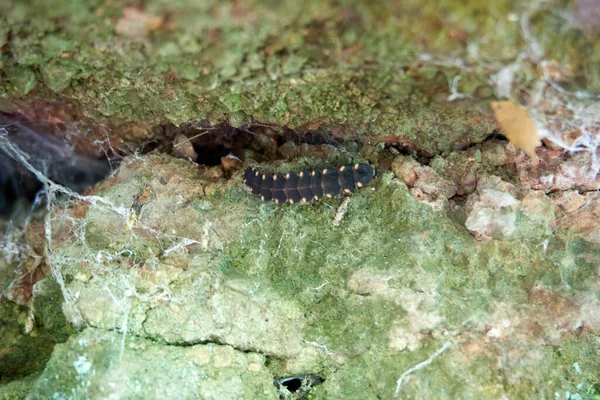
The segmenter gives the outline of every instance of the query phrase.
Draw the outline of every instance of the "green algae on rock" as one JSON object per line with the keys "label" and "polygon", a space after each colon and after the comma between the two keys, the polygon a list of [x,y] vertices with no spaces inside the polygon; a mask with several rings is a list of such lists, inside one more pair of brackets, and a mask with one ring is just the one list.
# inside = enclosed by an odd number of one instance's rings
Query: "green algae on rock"
{"label": "green algae on rock", "polygon": [[88,328],[57,347],[44,372],[33,387],[27,398],[59,398],[65,396],[77,398],[96,398],[110,396],[122,398],[166,398],[174,395],[184,398],[248,398],[277,399],[273,384],[273,379],[265,365],[265,357],[259,354],[239,352],[231,347],[211,344],[204,345],[200,344],[182,347],[176,346],[167,346],[121,333]]}
{"label": "green algae on rock", "polygon": [[[564,18],[543,9],[528,11],[526,3],[502,2],[490,6],[471,3],[444,7],[442,13],[437,2],[385,4],[358,2],[345,8],[318,1],[305,3],[302,7],[258,1],[247,7],[226,5],[218,2],[188,3],[146,2],[143,9],[121,9],[118,5],[80,0],[77,8],[63,1],[50,7],[42,2],[31,8],[20,4],[9,6],[0,25],[9,33],[6,40],[10,52],[2,57],[5,72],[0,90],[15,99],[32,91],[32,71],[40,84],[35,95],[75,103],[97,118],[123,122],[176,123],[202,119],[217,123],[227,119],[237,125],[248,120],[293,127],[320,121],[331,126],[346,125],[361,130],[364,138],[375,141],[387,137],[430,156],[481,141],[496,127],[479,89],[490,85],[486,77],[519,58],[519,49],[528,48],[517,20],[493,16],[532,12],[528,20],[547,54],[542,54],[549,60],[559,60],[564,47],[556,45],[554,26]],[[569,52],[571,70],[562,71],[563,76],[584,80],[599,62],[592,57],[579,57],[589,50]],[[565,48],[590,49],[598,45],[571,27],[572,35],[563,36]],[[123,19],[144,29],[133,35],[119,27]],[[527,89],[538,76],[525,74],[514,79]],[[599,91],[599,82],[586,81],[589,91]],[[443,24],[439,19],[440,12],[448,17]],[[62,21],[58,30],[54,28],[56,18]],[[414,20],[421,20],[420,29],[415,29]],[[11,92],[17,82],[18,93]]]}
{"label": "green algae on rock", "polygon": [[[307,373],[325,379],[308,393],[312,399],[392,398],[398,378],[449,344],[446,351],[406,378],[399,394],[406,398],[595,398],[599,397],[598,229],[584,222],[597,217],[597,196],[568,192],[595,186],[596,175],[587,175],[579,188],[569,180],[549,181],[547,175],[565,178],[560,166],[583,167],[585,154],[553,165],[552,150],[544,149],[545,169],[533,171],[500,141],[482,141],[497,128],[486,103],[496,96],[530,97],[539,87],[575,99],[589,99],[599,92],[597,50],[600,42],[578,28],[568,5],[550,0],[541,7],[522,1],[440,3],[434,0],[387,3],[356,1],[343,7],[328,1],[235,3],[149,0],[137,9],[92,0],[0,4],[0,93],[3,101],[24,109],[37,100],[77,106],[83,114],[116,128],[112,137],[140,143],[163,137],[152,125],[204,120],[216,125],[228,119],[234,126],[253,121],[292,128],[318,126],[340,139],[355,139],[374,148],[391,147],[404,152],[393,166],[399,179],[386,172],[369,189],[353,194],[338,226],[332,225],[340,199],[329,199],[298,208],[261,203],[248,194],[238,173],[230,180],[206,178],[204,169],[162,156],[125,159],[117,176],[105,183],[86,204],[75,204],[71,214],[55,208],[49,219],[56,231],[68,236],[52,243],[51,269],[64,285],[64,311],[69,320],[83,329],[57,348],[42,375],[34,381],[31,398],[57,396],[65,389],[82,396],[99,397],[103,389],[125,396],[146,392],[153,385],[166,392],[205,396],[277,398],[273,378]],[[42,284],[35,300],[36,318],[64,338],[70,333],[57,306],[57,291]],[[467,224],[488,241],[477,241],[465,226],[467,219],[479,212],[510,217],[500,230],[472,218]],[[498,188],[510,206],[485,204],[485,195]],[[461,196],[473,196],[469,210],[462,209]],[[555,96],[539,105],[553,110]],[[15,325],[9,324],[10,338],[17,337]],[[432,158],[422,166],[414,156]]]}
{"label": "green algae on rock", "polygon": [[[87,227],[86,218],[93,218],[95,227],[83,242],[64,243],[54,249],[54,266],[65,278],[65,291],[78,294],[75,303],[64,309],[90,327],[82,335],[90,340],[89,351],[99,353],[78,363],[83,350],[68,350],[73,363],[91,369],[122,353],[127,356],[130,341],[150,344],[158,353],[196,346],[227,345],[238,351],[256,353],[274,360],[267,368],[271,377],[310,373],[325,380],[309,392],[316,398],[371,398],[392,396],[401,373],[427,358],[445,342],[452,346],[426,369],[412,375],[401,388],[403,396],[414,397],[425,392],[432,396],[494,398],[501,394],[552,396],[555,391],[577,391],[577,385],[593,388],[593,371],[599,371],[593,333],[600,329],[593,315],[596,266],[590,261],[600,256],[591,246],[566,247],[559,237],[549,239],[546,253],[536,238],[478,243],[464,228],[436,209],[415,200],[404,184],[386,172],[372,189],[354,193],[340,229],[331,225],[339,199],[327,199],[305,207],[279,206],[255,199],[244,187],[241,176],[217,184],[208,195],[201,189],[211,184],[183,162],[159,155],[127,162],[110,187],[99,193],[106,201],[127,208],[145,186],[152,190],[132,229],[105,239],[118,219],[127,225],[127,217],[107,208],[99,219],[92,205],[79,222]],[[81,342],[76,338],[58,351],[43,376],[54,376],[54,369],[63,365],[59,355]],[[587,375],[569,375],[549,383],[554,370],[569,371],[575,361]],[[579,341],[581,347],[562,360],[553,348],[567,342],[576,348]],[[525,364],[501,362],[503,352],[516,352],[526,360]],[[75,373],[70,379],[59,378],[53,385],[82,389]],[[100,379],[85,374],[93,389],[102,386]],[[578,340],[575,336],[582,324],[592,331]],[[144,248],[142,238],[151,233],[155,244]],[[504,376],[519,389],[498,382],[498,376]],[[34,393],[43,393],[42,381],[38,379]],[[93,339],[112,335],[107,344]],[[456,383],[471,378],[474,387]],[[179,368],[175,361],[165,364],[164,368]],[[102,346],[112,346],[115,350],[105,354]],[[135,352],[128,364],[140,361]],[[211,207],[191,207],[209,202]],[[551,362],[552,368],[538,367]],[[183,220],[175,215],[185,211]],[[540,342],[547,347],[539,352]],[[524,375],[525,369],[537,372]],[[557,327],[554,320],[564,321]]]}

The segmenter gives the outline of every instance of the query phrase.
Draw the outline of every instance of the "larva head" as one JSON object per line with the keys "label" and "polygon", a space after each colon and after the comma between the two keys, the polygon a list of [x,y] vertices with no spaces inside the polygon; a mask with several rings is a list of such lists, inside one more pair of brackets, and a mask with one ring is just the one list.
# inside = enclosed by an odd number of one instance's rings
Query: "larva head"
{"label": "larva head", "polygon": [[254,168],[252,167],[250,167],[245,170],[244,175],[245,181],[248,186],[251,186],[256,172]]}
{"label": "larva head", "polygon": [[357,186],[361,187],[368,184],[375,176],[377,170],[372,166],[368,164],[355,164],[353,165],[355,181]]}

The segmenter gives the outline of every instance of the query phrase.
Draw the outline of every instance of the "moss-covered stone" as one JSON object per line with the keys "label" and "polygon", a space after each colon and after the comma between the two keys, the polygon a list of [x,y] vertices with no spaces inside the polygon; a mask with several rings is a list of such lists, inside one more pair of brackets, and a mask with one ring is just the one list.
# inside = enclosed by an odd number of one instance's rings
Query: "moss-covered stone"
{"label": "moss-covered stone", "polygon": [[[45,280],[34,293],[33,312],[40,324],[57,336],[24,336],[14,318],[24,318],[25,310],[1,302],[8,347],[4,360],[30,360],[11,370],[14,378],[40,369],[57,337],[63,339],[71,333],[56,305],[63,295],[66,319],[85,329],[58,348],[30,394],[32,398],[61,397],[148,396],[150,392],[205,397],[276,398],[272,378],[306,373],[326,379],[308,393],[312,399],[391,398],[397,390],[401,398],[598,398],[599,392],[598,247],[560,225],[554,226],[553,198],[531,190],[538,183],[533,173],[527,187],[522,163],[499,141],[482,142],[496,127],[486,102],[496,96],[530,97],[542,86],[578,100],[600,93],[598,40],[575,25],[572,5],[553,0],[538,8],[525,1],[468,2],[408,1],[390,3],[363,1],[340,4],[332,1],[227,3],[216,1],[146,1],[136,8],[95,0],[0,3],[0,92],[4,103],[24,108],[38,100],[77,104],[82,114],[113,127],[135,127],[112,134],[140,143],[163,134],[151,125],[199,120],[237,125],[252,121],[288,127],[317,126],[339,138],[360,141],[367,158],[390,164],[399,151],[431,159],[426,167],[412,159],[398,171],[414,166],[443,179],[442,207],[419,201],[402,181],[385,172],[368,187],[354,193],[338,227],[332,224],[342,199],[326,199],[304,206],[266,204],[248,194],[237,173],[229,181],[212,179],[185,162],[154,156],[124,160],[119,173],[85,204],[78,204],[72,215],[54,209],[53,224],[70,227],[52,247],[52,273],[61,278],[58,287]],[[484,174],[514,186],[515,199],[529,202],[513,211],[516,234],[478,242],[464,226],[468,216],[459,197],[474,195]],[[443,348],[427,367],[410,372],[398,389],[397,379]],[[397,152],[382,156],[386,146]]]}
{"label": "moss-covered stone", "polygon": [[34,327],[30,332],[26,332],[26,325],[33,323],[27,320],[31,317],[26,308],[4,300],[0,302],[0,335],[2,339],[0,343],[0,383],[5,383],[15,379],[19,379],[42,369],[45,363],[50,356],[56,341],[51,332],[41,327]]}
{"label": "moss-covered stone", "polygon": [[20,400],[25,398],[31,389],[35,381],[39,376],[41,372],[35,373],[27,376],[22,379],[18,380],[12,380],[9,382],[4,384],[0,384],[0,400]]}
{"label": "moss-covered stone", "polygon": [[[110,188],[99,194],[109,203],[119,204],[119,208],[98,219],[93,205],[80,223],[90,228],[85,218],[93,218],[95,231],[82,241],[54,248],[55,267],[65,278],[67,293],[72,293],[69,316],[97,329],[95,336],[107,331],[125,332],[161,343],[188,345],[216,343],[274,358],[268,368],[274,377],[308,373],[326,380],[310,391],[312,398],[390,398],[401,373],[424,360],[445,343],[449,346],[429,367],[410,376],[402,387],[402,397],[495,398],[501,395],[546,397],[555,392],[592,393],[597,382],[592,378],[599,370],[596,332],[600,327],[593,311],[600,303],[594,296],[598,249],[589,245],[578,244],[560,235],[548,238],[543,248],[538,238],[527,235],[481,243],[442,211],[414,199],[403,183],[386,172],[370,186],[352,194],[348,210],[338,228],[331,223],[341,199],[326,199],[313,204],[293,206],[265,203],[250,195],[237,176],[227,183],[210,183],[183,162],[160,156],[126,163]],[[135,228],[114,234],[114,221],[132,221],[122,210],[136,210]],[[141,207],[129,207],[139,198],[140,186],[134,182],[147,182],[141,187],[151,192]],[[576,362],[586,376],[554,375],[554,371],[569,371]],[[524,220],[519,223],[534,230],[544,229],[546,222]],[[149,232],[158,247],[137,247]],[[583,338],[576,336],[582,325],[592,331]],[[111,236],[110,245],[94,243],[105,240],[101,233]],[[214,185],[210,196],[197,188]],[[97,355],[97,362],[105,362],[113,356]],[[59,378],[54,385],[76,386]],[[563,357],[562,344],[572,349]],[[101,384],[94,377],[92,386]]]}
{"label": "moss-covered stone", "polygon": [[228,346],[208,345],[199,345],[182,347],[161,345],[154,342],[130,336],[125,332],[109,332],[93,329],[87,329],[58,346],[46,368],[27,397],[31,399],[72,397],[77,398],[99,398],[109,396],[128,398],[163,398],[175,395],[185,398],[254,398],[277,399],[272,377],[265,365],[265,358],[259,354],[239,352]]}
{"label": "moss-covered stone", "polygon": [[[68,2],[14,3],[5,7],[0,25],[9,51],[2,59],[3,73],[0,91],[14,99],[29,93],[29,98],[56,98],[81,105],[85,112],[99,119],[111,118],[111,125],[141,121],[154,124],[204,119],[217,123],[227,119],[235,125],[251,120],[293,127],[316,122],[332,127],[342,124],[353,128],[342,133],[349,138],[359,131],[361,139],[393,141],[430,155],[481,141],[496,127],[484,102],[491,96],[484,93],[492,74],[499,73],[503,65],[509,65],[532,48],[539,53],[531,57],[569,65],[561,73],[563,83],[592,92],[599,92],[598,61],[592,56],[597,42],[567,21],[570,10],[560,3],[565,12],[529,9],[528,2],[501,1],[483,5],[476,2],[440,5],[437,1],[380,4],[358,1],[341,8],[331,2],[314,1],[297,5],[262,2],[234,6],[220,2],[145,2],[143,8],[134,10],[90,0],[80,0],[76,6]],[[527,89],[539,78],[536,72],[520,68],[521,74],[515,74],[515,83]],[[533,37],[522,36],[522,24],[527,23]],[[42,84],[34,94],[30,93],[36,80]]]}
{"label": "moss-covered stone", "polygon": [[53,277],[48,277],[36,283],[34,287],[32,308],[33,316],[38,324],[51,333],[56,342],[61,343],[67,340],[68,336],[74,333],[74,330],[65,317],[62,307],[64,300],[60,286]]}
{"label": "moss-covered stone", "polygon": [[62,292],[52,277],[36,283],[33,290],[33,304],[28,307],[18,305],[4,299],[0,300],[0,366],[0,399],[11,399],[22,398],[49,358],[56,343],[63,343],[74,331],[62,312],[63,300]]}

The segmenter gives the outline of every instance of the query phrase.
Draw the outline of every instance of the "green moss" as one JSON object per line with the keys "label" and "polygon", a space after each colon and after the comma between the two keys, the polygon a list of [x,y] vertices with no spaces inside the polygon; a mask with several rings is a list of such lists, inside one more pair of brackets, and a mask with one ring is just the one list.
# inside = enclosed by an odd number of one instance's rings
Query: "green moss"
{"label": "green moss", "polygon": [[562,287],[568,291],[577,291],[589,289],[592,283],[590,279],[593,275],[597,267],[595,259],[600,256],[600,249],[594,244],[575,238],[558,236],[549,240],[547,255],[552,264],[552,270],[542,274],[544,283],[549,286]]}
{"label": "green moss", "polygon": [[0,384],[5,384],[13,380],[23,378],[28,375],[41,371],[49,358],[58,339],[53,336],[53,332],[42,324],[34,325],[32,332],[25,333],[25,327],[30,316],[27,309],[3,299],[0,303],[0,336],[2,340],[0,344]]}
{"label": "green moss", "polygon": [[63,55],[63,53],[72,51],[76,49],[76,45],[74,41],[67,39],[62,36],[56,35],[46,35],[41,41],[42,49],[46,58],[51,58]]}
{"label": "green moss", "polygon": [[44,84],[51,90],[55,92],[60,92],[69,86],[73,77],[76,73],[75,68],[64,63],[49,63],[42,65],[41,74]]}
{"label": "green moss", "polygon": [[35,72],[31,68],[15,66],[15,67],[5,69],[4,72],[6,75],[7,81],[13,86],[17,93],[21,95],[25,95],[31,91],[35,86],[37,82],[37,78]]}
{"label": "green moss", "polygon": [[[309,2],[300,8],[260,2],[242,10],[232,11],[229,6],[216,2],[202,4],[147,2],[143,11],[150,15],[171,15],[170,30],[161,28],[146,38],[148,44],[119,35],[114,28],[123,16],[119,7],[81,0],[78,8],[66,4],[50,9],[44,5],[37,9],[16,5],[5,18],[12,32],[8,65],[16,64],[39,68],[44,88],[59,93],[63,99],[80,103],[87,112],[101,119],[109,116],[123,121],[170,122],[178,123],[202,117],[214,122],[228,120],[235,124],[253,120],[293,127],[317,121],[353,126],[367,140],[385,136],[395,136],[426,154],[431,155],[481,140],[496,127],[491,119],[480,114],[478,101],[448,104],[449,82],[456,76],[461,75],[459,90],[470,95],[487,80],[447,67],[418,66],[415,61],[425,45],[431,50],[459,58],[457,40],[440,27],[438,2],[427,2],[418,6],[355,2],[346,9],[339,9],[331,3]],[[487,46],[478,50],[492,59],[514,56],[506,53],[510,42],[519,43],[518,25],[491,17],[511,9],[511,2],[494,3],[494,13],[485,6],[473,4],[445,8],[448,20],[463,26],[467,35],[487,38]],[[424,37],[413,25],[419,19],[431,33]],[[55,30],[53,18],[62,18],[61,30]],[[350,131],[342,131],[349,138],[355,138]],[[488,38],[486,28],[496,33]],[[28,25],[22,23],[27,19],[35,21]],[[226,18],[233,11],[235,18]]]}
{"label": "green moss", "polygon": [[[585,335],[582,341],[566,339],[565,345],[558,348],[545,348],[534,354],[523,354],[520,362],[512,363],[510,368],[497,368],[494,356],[481,355],[468,359],[463,355],[453,351],[452,347],[436,359],[428,366],[411,374],[403,383],[400,394],[401,398],[412,399],[427,397],[473,399],[490,399],[505,395],[513,397],[568,398],[566,394],[578,395],[583,399],[593,399],[597,394],[597,379],[593,375],[599,368],[594,356],[598,351],[594,344],[595,339],[590,335]],[[428,341],[421,352],[404,353],[400,356],[382,357],[367,352],[364,357],[355,359],[335,371],[323,385],[314,389],[312,399],[321,399],[342,397],[351,399],[370,398],[392,398],[396,388],[396,381],[402,373],[426,359],[440,347],[439,343]],[[534,369],[531,357],[536,358]],[[591,351],[581,353],[586,348]]]}
{"label": "green moss", "polygon": [[589,96],[597,95],[600,91],[600,78],[598,72],[600,61],[600,46],[597,40],[592,40],[593,35],[588,35],[566,18],[567,14],[556,13],[549,10],[544,10],[535,14],[532,19],[533,30],[537,37],[541,38],[541,44],[545,50],[547,59],[555,61],[559,59],[562,65],[568,66],[569,71],[565,70],[564,73],[575,75],[568,78],[562,78],[558,83],[566,89],[575,92],[585,93]]}
{"label": "green moss", "polygon": [[[5,300],[0,301],[0,335],[2,339],[0,345],[0,399],[10,399],[19,398],[16,393],[22,392],[30,386],[38,373],[42,371],[54,348],[55,344],[65,342],[74,331],[65,318],[62,312],[63,297],[59,287],[53,278],[47,278],[35,284],[31,309],[26,308]],[[9,385],[5,384],[23,378],[22,382]],[[26,328],[30,323],[32,327],[31,332],[26,332]]]}
{"label": "green moss", "polygon": [[[199,340],[193,327],[200,315],[213,325],[213,308],[226,315],[236,315],[236,327],[243,323],[242,332],[220,333],[221,325],[214,327],[219,339],[245,349],[251,342],[280,358],[268,368],[276,376],[311,372],[327,379],[310,393],[313,398],[390,398],[401,373],[426,359],[448,340],[453,346],[430,365],[407,380],[401,392],[408,398],[417,398],[416,393],[433,393],[445,398],[497,398],[507,392],[513,397],[533,394],[544,398],[558,390],[582,393],[595,390],[593,375],[598,369],[593,357],[598,351],[591,334],[580,340],[554,327],[553,318],[569,318],[570,308],[554,311],[548,308],[591,289],[599,255],[595,246],[556,235],[545,249],[538,238],[479,242],[443,212],[413,199],[405,185],[386,172],[351,195],[349,208],[338,228],[331,225],[342,199],[334,198],[303,205],[279,205],[260,201],[243,188],[241,173],[226,183],[211,182],[212,194],[202,198],[200,187],[208,184],[183,162],[162,156],[152,156],[125,165],[119,182],[100,193],[106,200],[129,207],[144,188],[152,192],[139,215],[138,224],[152,226],[152,236],[138,227],[134,232],[123,230],[124,216],[91,207],[87,214],[86,246],[80,240],[54,250],[55,266],[67,280],[68,289],[79,294],[77,305],[92,324],[107,329],[120,328],[124,310],[128,309],[128,334],[187,345],[213,336],[207,331]],[[364,293],[348,284],[364,271],[377,279],[386,278],[383,286]],[[533,302],[532,289],[541,284],[556,303]],[[57,321],[55,308],[43,309],[46,298],[41,296],[38,321]],[[270,348],[268,335],[282,331],[290,341]],[[562,375],[576,362],[587,374],[580,379]],[[520,363],[498,364],[506,351],[518,351]],[[486,334],[491,329],[501,330],[507,320],[513,332],[496,339]],[[182,238],[194,239],[191,245],[167,253]],[[306,361],[297,370],[292,366],[301,347]],[[136,296],[120,297],[134,286]],[[433,165],[445,169],[444,160],[437,158]],[[273,316],[259,322],[259,316],[272,311]],[[256,313],[257,321],[244,319],[248,313]],[[163,304],[165,293],[175,301]],[[537,222],[523,219],[522,223],[536,226]],[[405,340],[410,348],[395,344]],[[505,382],[516,382],[514,390]],[[539,341],[549,344],[540,350]],[[536,375],[525,373],[534,368]]]}
{"label": "green moss", "polygon": [[21,400],[25,398],[31,389],[36,379],[39,377],[40,373],[35,373],[21,379],[19,380],[14,380],[4,384],[0,383],[0,400]]}
{"label": "green moss", "polygon": [[74,328],[69,323],[64,316],[62,309],[64,299],[59,285],[53,277],[50,277],[36,283],[33,295],[33,311],[36,322],[42,326],[47,331],[52,332],[54,340],[59,343],[65,342],[71,334],[75,332]]}
{"label": "green moss", "polygon": [[[529,6],[529,2],[439,2],[435,0],[394,2],[351,1],[343,5],[321,0],[293,3],[262,1],[242,5],[211,1],[145,1],[141,12],[169,17],[163,26],[141,38],[128,38],[116,28],[124,12],[119,4],[92,0],[46,2],[39,0],[0,7],[1,80],[0,92],[10,101],[23,97],[23,102],[52,98],[80,104],[85,113],[105,122],[180,123],[194,119],[240,124],[253,120],[289,127],[318,122],[324,131],[335,128],[344,139],[358,139],[367,146],[392,142],[429,157],[481,141],[496,128],[486,101],[494,97],[490,74],[530,50],[518,18]],[[151,168],[133,180],[116,184],[101,194],[126,210],[147,183],[156,195],[138,216],[157,230],[150,236],[142,229],[128,230],[124,216],[93,207],[87,214],[85,244],[78,240],[54,253],[66,279],[85,271],[85,261],[102,270],[97,279],[120,278],[122,272],[156,260],[156,256],[182,238],[193,238],[210,257],[197,260],[193,268],[220,271],[226,279],[251,282],[298,306],[309,321],[302,332],[304,340],[322,344],[343,361],[325,356],[319,365],[327,379],[310,394],[316,398],[391,398],[400,373],[428,358],[448,336],[456,341],[485,338],[484,326],[499,303],[520,314],[531,299],[530,289],[537,283],[565,296],[592,289],[599,256],[598,249],[573,237],[554,236],[546,244],[531,233],[543,231],[551,214],[533,220],[520,212],[517,223],[530,239],[477,243],[462,226],[448,219],[446,215],[414,200],[403,185],[388,175],[352,195],[349,209],[338,229],[331,224],[341,199],[329,199],[303,206],[265,204],[246,193],[239,180],[227,187],[219,184],[209,197],[199,200],[197,176],[185,175],[176,163],[158,174]],[[451,350],[408,379],[402,393],[406,398],[427,397],[470,398],[532,397],[551,398],[568,393],[597,397],[598,345],[593,335],[583,332],[578,338],[565,335],[545,348],[508,337],[467,359]],[[561,85],[570,90],[599,91],[597,43],[566,22],[564,4],[551,4],[531,16],[531,31],[544,50],[540,58],[566,67]],[[439,317],[439,323],[410,333],[422,335],[415,351],[394,352],[388,349],[390,326],[409,327],[415,314]],[[67,336],[55,287],[35,300],[36,318],[47,328]],[[359,295],[348,290],[348,281],[357,272],[365,269],[391,275],[385,294]],[[510,179],[515,173],[508,167],[497,168],[503,158],[472,150],[479,169]],[[515,76],[515,87],[527,91],[540,76],[535,65],[524,65]],[[48,372],[49,377],[78,358],[64,346],[63,355]],[[94,348],[94,365],[105,369],[114,349]],[[524,363],[491,368],[506,360],[505,351],[524,351]],[[458,91],[471,97],[449,102],[450,85],[459,76]],[[187,278],[165,284],[179,294],[189,291]],[[166,188],[154,176],[187,178]],[[451,157],[434,159],[431,166],[442,173]],[[105,263],[91,256],[128,250]],[[411,296],[430,296],[411,310]],[[48,354],[33,345],[20,354]],[[180,196],[190,201],[185,208],[171,200]],[[72,387],[82,383],[71,375],[65,382]],[[6,337],[14,338],[18,329],[11,325]],[[285,362],[280,360],[272,371],[283,370]],[[82,280],[72,286],[84,290],[87,284]],[[206,235],[203,228],[209,222],[212,230]],[[100,283],[88,285],[101,293]]]}
{"label": "green moss", "polygon": [[[352,194],[350,209],[340,229],[330,225],[340,200],[332,199],[305,206],[277,206],[252,199],[243,206],[248,214],[241,241],[227,246],[223,272],[256,276],[288,298],[298,300],[317,320],[307,331],[305,337],[320,338],[331,347],[361,355],[371,346],[384,348],[393,314],[402,319],[403,309],[380,300],[348,297],[341,292],[352,273],[366,267],[384,271],[397,271],[390,282],[391,287],[422,287],[425,273],[438,277],[435,286],[439,296],[437,310],[442,317],[445,329],[458,329],[465,321],[487,312],[493,302],[525,303],[529,301],[529,289],[537,280],[560,282],[565,279],[566,265],[558,268],[536,248],[537,242],[519,241],[495,241],[478,246],[469,234],[436,211],[412,199],[405,186],[385,175],[373,191],[368,188]],[[572,272],[578,274],[568,282],[585,282],[594,268],[581,268],[582,264],[574,261]],[[563,252],[556,252],[553,258],[564,263],[568,259]],[[589,257],[590,248],[583,253]],[[313,292],[321,287],[322,293]]]}

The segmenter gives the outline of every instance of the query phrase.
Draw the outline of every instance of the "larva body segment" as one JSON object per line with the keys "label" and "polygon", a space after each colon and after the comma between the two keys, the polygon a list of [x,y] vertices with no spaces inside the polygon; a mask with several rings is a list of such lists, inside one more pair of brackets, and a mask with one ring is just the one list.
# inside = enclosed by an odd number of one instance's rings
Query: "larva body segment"
{"label": "larva body segment", "polygon": [[273,176],[273,187],[272,200],[278,203],[282,203],[288,200],[286,195],[285,188],[286,180],[284,174],[278,173]]}
{"label": "larva body segment", "polygon": [[263,174],[262,176],[261,193],[261,199],[264,201],[271,201],[273,197],[273,176],[269,174]]}
{"label": "larva body segment", "polygon": [[305,202],[311,200],[313,196],[311,185],[311,174],[303,171],[298,174],[299,179],[298,184],[298,189],[301,199]]}
{"label": "larva body segment", "polygon": [[345,168],[340,170],[340,179],[341,187],[342,191],[346,193],[352,192],[356,189],[356,184],[354,174],[354,168]]}
{"label": "larva body segment", "polygon": [[339,171],[336,169],[325,169],[322,173],[322,180],[321,185],[322,183],[323,192],[326,197],[333,197],[339,195],[341,187],[339,183]]}
{"label": "larva body segment", "polygon": [[367,184],[374,178],[376,171],[374,167],[368,164],[353,164],[340,167],[294,173],[280,174],[282,173],[269,174],[252,167],[245,170],[245,184],[252,189],[252,193],[260,196],[262,200],[283,203],[287,202],[292,204],[320,199],[324,197],[333,197],[345,193],[353,192],[357,187],[361,187]]}

